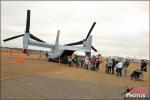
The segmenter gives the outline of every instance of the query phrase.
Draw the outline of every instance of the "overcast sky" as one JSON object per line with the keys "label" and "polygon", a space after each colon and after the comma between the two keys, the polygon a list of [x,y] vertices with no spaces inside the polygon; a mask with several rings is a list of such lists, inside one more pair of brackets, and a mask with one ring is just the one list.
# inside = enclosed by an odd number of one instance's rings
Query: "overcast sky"
{"label": "overcast sky", "polygon": [[[26,10],[31,9],[31,17],[30,32],[36,36],[49,43],[55,43],[56,36],[58,28],[60,31],[60,44],[64,44],[72,42],[79,41],[85,38],[88,32],[94,21],[97,23],[93,30],[91,34],[93,38],[92,44],[96,47],[103,56],[115,56],[132,57],[145,58],[149,58],[149,1],[90,1],[70,1],[72,2],[66,1],[19,1],[1,1],[1,46],[18,47],[22,48],[22,37],[5,43],[2,40],[9,37],[16,35],[23,34],[25,30],[26,18]],[[28,48],[36,48],[31,46]],[[41,49],[40,47],[35,49]],[[50,49],[45,49],[48,50]]]}

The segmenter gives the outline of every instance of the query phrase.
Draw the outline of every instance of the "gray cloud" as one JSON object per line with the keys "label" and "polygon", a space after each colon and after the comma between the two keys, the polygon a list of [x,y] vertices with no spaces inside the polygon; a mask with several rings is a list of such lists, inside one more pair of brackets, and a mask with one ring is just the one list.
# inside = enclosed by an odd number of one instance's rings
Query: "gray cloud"
{"label": "gray cloud", "polygon": [[[60,29],[60,43],[63,44],[80,40],[85,38],[93,22],[96,21],[97,23],[92,33],[93,37],[93,45],[104,55],[108,55],[133,56],[141,57],[145,58],[149,58],[149,1],[120,1],[122,2],[116,1],[105,1],[107,2],[101,1],[102,2],[96,1],[87,1],[83,2],[81,1],[70,1],[72,2],[64,1],[55,1],[57,2],[51,1],[20,1],[22,2],[16,1],[2,1],[1,14],[1,42],[2,46],[18,47],[22,47],[22,38],[19,38],[10,42],[4,43],[2,40],[8,37],[16,35],[23,34],[25,30],[26,16],[26,10],[29,9],[31,10],[31,23],[30,32],[36,36],[41,38],[49,43],[54,43],[56,38],[57,30]],[[42,49],[44,48],[31,47],[30,48]],[[50,49],[45,49],[48,50]]]}

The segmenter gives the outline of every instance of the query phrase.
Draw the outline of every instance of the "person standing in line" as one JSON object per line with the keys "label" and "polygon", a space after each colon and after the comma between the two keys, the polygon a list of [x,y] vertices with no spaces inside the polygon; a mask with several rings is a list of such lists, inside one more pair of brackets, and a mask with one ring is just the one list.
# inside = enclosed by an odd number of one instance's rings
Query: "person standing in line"
{"label": "person standing in line", "polygon": [[117,76],[121,76],[120,77],[122,76],[122,72],[123,64],[121,60],[120,60],[118,64],[115,65],[115,66],[117,70]]}
{"label": "person standing in line", "polygon": [[78,56],[76,54],[74,59],[75,65],[76,69],[78,66],[77,60]]}
{"label": "person standing in line", "polygon": [[109,59],[108,62],[107,66],[108,68],[108,73],[111,73],[111,71],[113,63],[112,59]]}
{"label": "person standing in line", "polygon": [[68,64],[68,59],[67,55],[65,55],[64,60],[64,64]]}
{"label": "person standing in line", "polygon": [[101,64],[102,62],[100,53],[97,57],[96,62],[96,71],[99,71],[100,62]]}
{"label": "person standing in line", "polygon": [[96,71],[99,71],[99,67],[100,59],[98,57],[96,60]]}
{"label": "person standing in line", "polygon": [[77,58],[77,67],[76,65],[77,69],[80,65],[80,56],[77,56],[76,60]]}
{"label": "person standing in line", "polygon": [[84,60],[83,55],[80,60],[81,68],[83,68]]}
{"label": "person standing in line", "polygon": [[85,69],[88,70],[89,60],[89,58],[87,56],[85,59]]}
{"label": "person standing in line", "polygon": [[92,65],[92,62],[91,57],[87,60],[89,60],[88,65],[88,69],[90,69]]}
{"label": "person standing in line", "polygon": [[85,64],[86,60],[86,55],[84,58],[83,64],[83,68],[86,69],[86,62]]}
{"label": "person standing in line", "polygon": [[93,64],[93,56],[89,58],[91,59],[89,60],[90,62],[90,70],[92,70]]}
{"label": "person standing in line", "polygon": [[91,72],[92,69],[93,61],[93,57],[92,55],[89,59],[89,64],[90,62],[89,68]]}
{"label": "person standing in line", "polygon": [[76,62],[75,55],[76,57],[75,53],[72,57],[72,64],[74,68],[76,64]]}
{"label": "person standing in line", "polygon": [[[119,59],[116,59],[115,62],[115,66],[118,64],[119,63]],[[114,71],[117,75],[117,69],[118,68],[114,67],[114,68],[115,71]]]}
{"label": "person standing in line", "polygon": [[125,76],[126,78],[127,76],[128,68],[129,64],[129,60],[127,58],[124,63],[123,68]]}
{"label": "person standing in line", "polygon": [[83,68],[84,70],[86,65],[85,64],[86,57],[85,55],[83,62]]}
{"label": "person standing in line", "polygon": [[102,61],[101,55],[98,55],[96,63],[96,71],[99,71],[100,63],[101,65]]}
{"label": "person standing in line", "polygon": [[113,64],[112,65],[112,74],[114,74],[114,70],[116,63],[114,57],[112,60]]}
{"label": "person standing in line", "polygon": [[108,57],[106,60],[105,70],[106,68],[105,72],[108,73]]}
{"label": "person standing in line", "polygon": [[92,65],[91,69],[92,71],[96,71],[96,58],[97,57],[93,56],[92,61]]}
{"label": "person standing in line", "polygon": [[141,76],[141,78],[144,79],[144,73],[142,72],[147,72],[147,65],[146,61],[142,60],[141,61],[141,67],[140,65],[142,73]]}
{"label": "person standing in line", "polygon": [[146,61],[142,60],[141,61],[141,71],[143,71],[147,72],[147,65]]}
{"label": "person standing in line", "polygon": [[91,72],[93,65],[93,57],[90,57],[89,61],[90,63],[90,65],[89,68]]}
{"label": "person standing in line", "polygon": [[69,67],[71,67],[72,61],[72,60],[71,56],[68,56],[68,59]]}

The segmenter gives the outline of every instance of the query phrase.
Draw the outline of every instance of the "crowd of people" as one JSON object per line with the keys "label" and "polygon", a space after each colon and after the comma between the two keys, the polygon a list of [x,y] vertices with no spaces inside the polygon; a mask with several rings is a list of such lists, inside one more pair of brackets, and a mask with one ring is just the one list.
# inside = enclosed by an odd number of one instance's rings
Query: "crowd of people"
{"label": "crowd of people", "polygon": [[[68,56],[67,60],[68,60],[69,67],[74,67],[79,68],[79,67],[87,70],[94,71],[99,71],[100,64],[101,64],[103,60],[102,59],[101,55],[93,56],[91,58],[87,56],[86,57],[74,55],[72,56]],[[120,77],[122,76],[122,74],[126,77],[130,76],[128,74],[128,68],[130,64],[130,60],[126,59],[118,58],[108,58],[107,60],[106,58],[105,72],[108,74],[114,74]],[[147,71],[147,65],[146,61],[142,60],[141,62],[141,66],[139,67],[141,67],[140,72],[142,73],[141,78],[142,80],[144,76],[144,74],[143,73]]]}
{"label": "crowd of people", "polygon": [[[123,72],[125,77],[129,76],[128,75],[128,68],[130,64],[130,61],[127,59],[123,60],[125,59],[121,59],[117,58],[119,59],[116,59],[112,58],[114,59],[109,58],[108,60],[107,58],[107,62],[105,67],[106,69],[106,73],[116,74],[116,75],[121,77],[122,76],[122,72]],[[147,62],[145,60],[141,60],[140,70],[138,69],[137,69],[132,72],[136,72],[136,74],[141,74],[141,78],[143,81],[144,73],[145,72],[147,72]],[[139,75],[135,75],[136,79],[137,77],[140,78],[140,76]],[[131,74],[130,77],[133,77],[131,75],[133,74]]]}
{"label": "crowd of people", "polygon": [[[85,56],[81,56],[74,54],[71,56],[66,56],[62,59],[61,59],[60,63],[61,62],[65,64],[68,64],[69,67],[82,68],[86,70],[95,71],[95,72],[99,71],[99,69],[101,65],[102,62],[104,61],[101,55],[100,54],[96,56],[93,55],[92,57]],[[125,77],[126,77],[130,76],[128,74],[128,68],[130,64],[130,60],[126,59],[124,59],[117,57],[119,58],[110,58],[106,59],[105,72],[108,74],[114,74],[120,77],[122,76],[122,72]],[[142,73],[147,72],[147,64],[145,60],[141,60],[140,71],[139,69],[135,71],[139,71],[142,74],[141,77],[143,80],[144,74]],[[48,54],[46,54],[46,57],[48,57]]]}
{"label": "crowd of people", "polygon": [[121,78],[122,74],[122,70],[124,70],[124,74],[127,78],[128,67],[129,65],[129,61],[127,58],[126,60],[120,59],[116,59],[112,58],[114,59],[107,59],[106,68],[106,73],[110,73],[115,74],[116,72],[117,76],[120,76]]}
{"label": "crowd of people", "polygon": [[74,67],[79,68],[79,67],[84,69],[94,71],[98,71],[100,66],[100,63],[102,63],[102,60],[101,55],[94,56],[90,57],[87,56],[83,57],[85,56],[80,56],[73,54],[75,55],[69,56],[68,57],[68,61],[69,67]]}

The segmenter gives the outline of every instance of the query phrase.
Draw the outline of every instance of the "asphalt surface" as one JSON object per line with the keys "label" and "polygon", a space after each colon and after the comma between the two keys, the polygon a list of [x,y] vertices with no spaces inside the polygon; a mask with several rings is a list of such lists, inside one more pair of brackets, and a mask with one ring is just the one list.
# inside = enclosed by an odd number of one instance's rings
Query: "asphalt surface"
{"label": "asphalt surface", "polygon": [[[8,80],[5,80],[1,81],[1,98],[2,100],[11,99],[34,99],[75,99],[106,99],[120,99],[122,98],[121,93],[122,92],[120,87],[116,88],[115,86],[114,88],[111,86],[106,86],[103,84],[96,84],[79,81],[71,80],[59,79],[46,77],[42,76],[34,75],[28,75],[30,76],[25,76],[17,78],[13,78]],[[115,91],[112,92],[113,88]]]}

